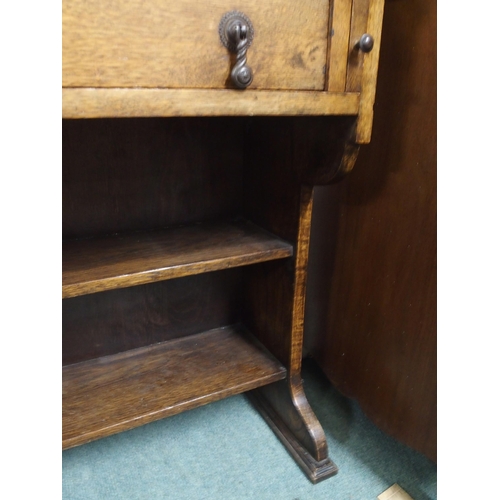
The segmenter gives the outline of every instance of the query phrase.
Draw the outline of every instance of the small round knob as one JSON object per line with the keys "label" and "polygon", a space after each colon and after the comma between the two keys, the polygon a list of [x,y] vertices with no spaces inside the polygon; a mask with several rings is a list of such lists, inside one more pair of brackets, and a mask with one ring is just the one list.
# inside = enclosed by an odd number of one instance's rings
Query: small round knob
{"label": "small round knob", "polygon": [[364,33],[361,37],[359,41],[357,42],[356,47],[364,53],[368,53],[372,50],[374,45],[374,41],[373,37],[369,34]]}

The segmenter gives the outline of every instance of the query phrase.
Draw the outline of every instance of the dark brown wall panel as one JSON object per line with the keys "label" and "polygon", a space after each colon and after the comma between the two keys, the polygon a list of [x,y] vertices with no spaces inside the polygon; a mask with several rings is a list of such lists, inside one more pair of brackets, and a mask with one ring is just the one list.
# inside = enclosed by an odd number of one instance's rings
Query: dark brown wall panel
{"label": "dark brown wall panel", "polygon": [[384,430],[435,460],[436,456],[436,133],[436,2],[432,0],[390,0],[386,2],[372,143],[362,148],[358,161],[350,177],[336,185],[316,189],[306,311],[306,349],[319,363],[332,382],[345,393],[356,398],[370,417]]}
{"label": "dark brown wall panel", "polygon": [[145,230],[222,217],[230,217],[241,212],[242,186],[242,163],[241,142],[244,135],[244,119],[157,118],[139,119],[63,120],[62,180],[63,226],[63,237],[68,238],[135,230]]}
{"label": "dark brown wall panel", "polygon": [[176,279],[82,296],[63,300],[62,316],[63,328],[63,365],[70,364],[182,337],[235,323],[240,321],[241,295],[241,269],[237,268]]}

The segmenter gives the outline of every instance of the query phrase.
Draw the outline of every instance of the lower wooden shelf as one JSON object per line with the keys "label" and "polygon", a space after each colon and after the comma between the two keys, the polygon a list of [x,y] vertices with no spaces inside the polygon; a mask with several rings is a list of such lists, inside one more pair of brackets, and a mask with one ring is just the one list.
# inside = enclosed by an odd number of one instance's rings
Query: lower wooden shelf
{"label": "lower wooden shelf", "polygon": [[63,416],[63,450],[79,445],[233,395],[247,391],[286,378],[286,370],[258,341],[241,326],[237,325],[212,330],[187,337],[63,367],[63,396],[62,400]]}

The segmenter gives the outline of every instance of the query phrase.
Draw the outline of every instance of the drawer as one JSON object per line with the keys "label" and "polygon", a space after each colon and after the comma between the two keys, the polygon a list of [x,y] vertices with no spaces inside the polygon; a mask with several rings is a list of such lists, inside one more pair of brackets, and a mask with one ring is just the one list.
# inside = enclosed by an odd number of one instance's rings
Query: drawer
{"label": "drawer", "polygon": [[[255,37],[247,53],[247,62],[255,74],[250,89],[287,90],[325,90],[330,33],[330,0],[209,0],[63,0],[63,87],[140,88],[178,88],[219,89],[231,87],[229,75],[235,59],[222,44],[219,35],[219,23],[225,13],[239,9],[252,21]],[[346,60],[336,62],[336,71],[345,74]],[[335,39],[335,44],[346,45],[346,40]]]}

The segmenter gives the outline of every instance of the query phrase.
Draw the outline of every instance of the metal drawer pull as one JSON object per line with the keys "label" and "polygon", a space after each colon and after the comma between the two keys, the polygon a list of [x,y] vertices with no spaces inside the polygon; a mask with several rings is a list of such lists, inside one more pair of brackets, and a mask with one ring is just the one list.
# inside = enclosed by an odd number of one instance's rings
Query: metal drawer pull
{"label": "metal drawer pull", "polygon": [[364,33],[361,37],[359,41],[355,44],[355,48],[359,49],[360,50],[364,53],[368,53],[372,50],[374,45],[374,41],[373,37],[369,34]]}
{"label": "metal drawer pull", "polygon": [[222,18],[219,25],[219,33],[221,41],[226,48],[231,52],[236,54],[236,61],[234,66],[231,71],[231,79],[234,85],[240,89],[244,89],[250,85],[253,79],[253,74],[252,70],[246,63],[246,53],[253,40],[254,32],[252,24],[246,15],[237,11],[233,11],[225,14]]}

